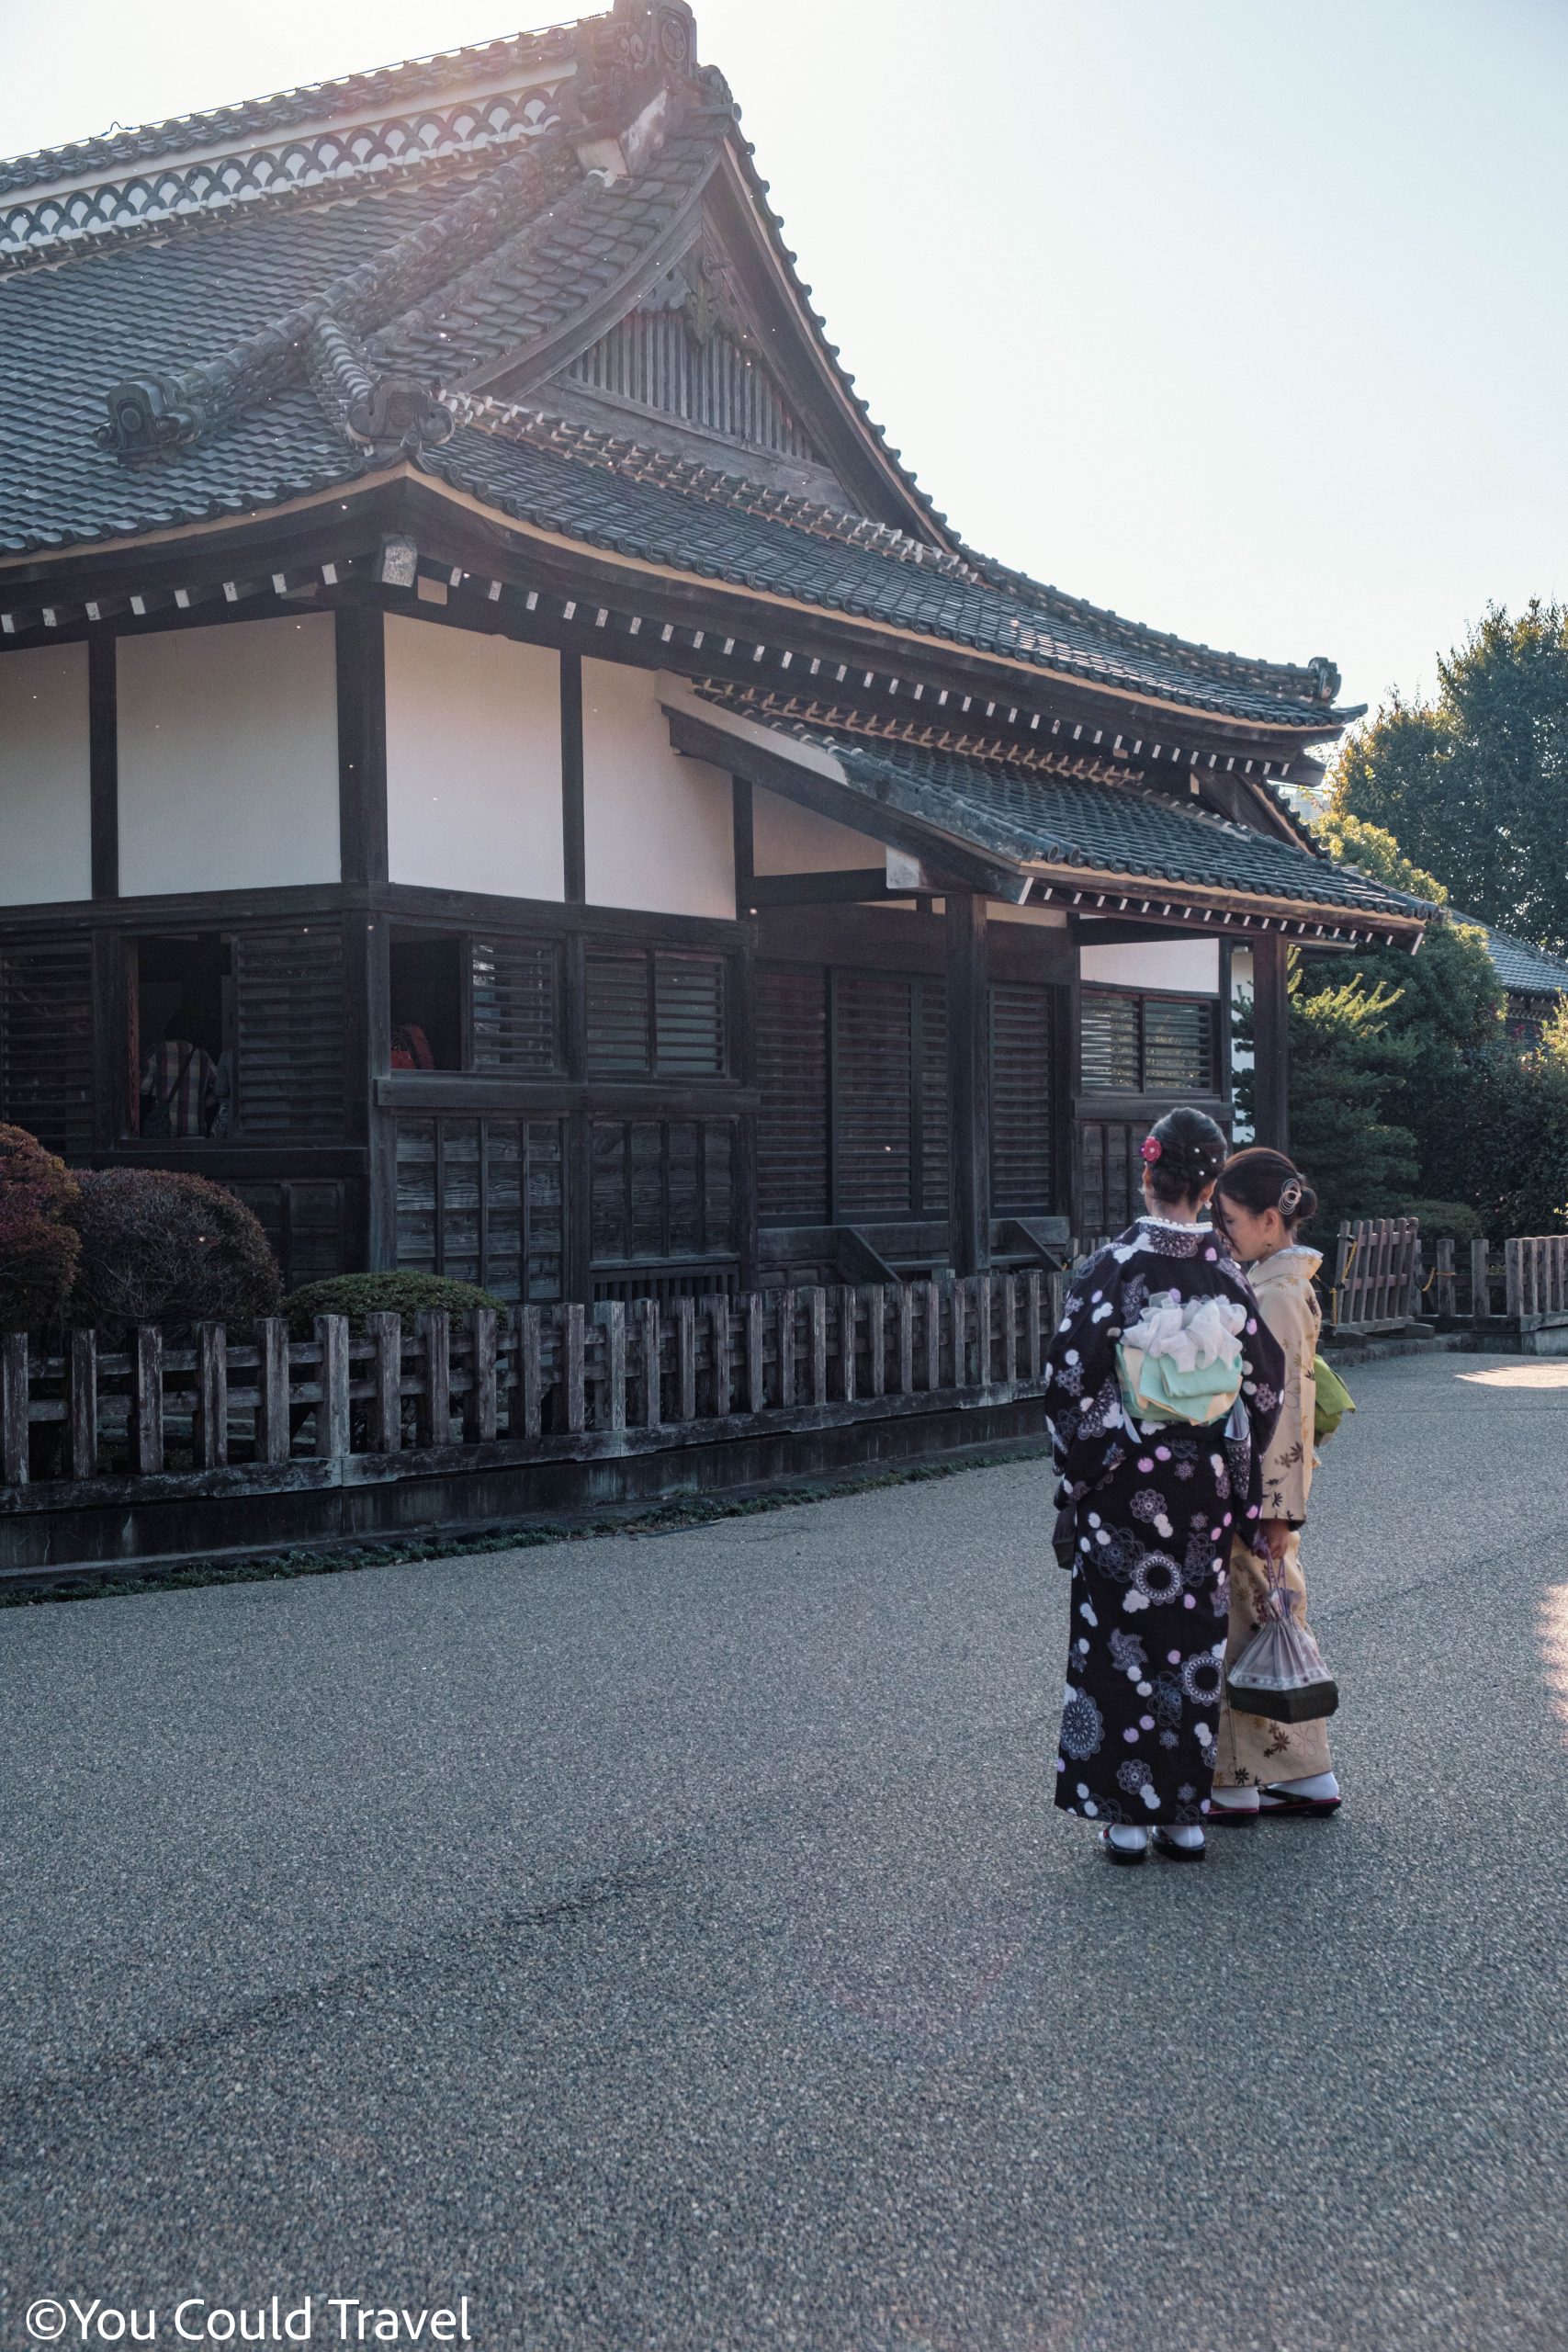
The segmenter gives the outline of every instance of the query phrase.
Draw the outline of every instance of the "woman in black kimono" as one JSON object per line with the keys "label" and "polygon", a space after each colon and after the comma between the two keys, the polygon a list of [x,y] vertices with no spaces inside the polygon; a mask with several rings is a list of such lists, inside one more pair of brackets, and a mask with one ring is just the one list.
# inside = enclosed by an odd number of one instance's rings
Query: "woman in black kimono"
{"label": "woman in black kimono", "polygon": [[[1076,1276],[1049,1351],[1047,1397],[1058,1477],[1058,1546],[1072,1545],[1071,1624],[1055,1804],[1100,1823],[1100,1848],[1111,1861],[1142,1861],[1150,1839],[1169,1859],[1202,1859],[1228,1632],[1225,1568],[1233,1529],[1244,1534],[1259,1524],[1259,1464],[1279,1411],[1284,1379],[1280,1351],[1261,1321],[1250,1287],[1219,1231],[1199,1221],[1228,1149],[1221,1130],[1201,1113],[1180,1107],[1160,1121],[1143,1147],[1145,1216],[1089,1260]],[[1119,1375],[1116,1344],[1158,1298],[1174,1294],[1177,1301],[1218,1301],[1240,1340],[1240,1396],[1226,1418],[1210,1424],[1130,1419]]]}

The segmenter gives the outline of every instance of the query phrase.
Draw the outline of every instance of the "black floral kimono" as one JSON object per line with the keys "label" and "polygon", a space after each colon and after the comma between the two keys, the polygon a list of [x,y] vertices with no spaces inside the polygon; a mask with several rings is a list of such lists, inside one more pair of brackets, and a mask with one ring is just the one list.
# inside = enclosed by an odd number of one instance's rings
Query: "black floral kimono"
{"label": "black floral kimono", "polygon": [[[1071,1505],[1075,1543],[1068,1664],[1057,1770],[1056,1804],[1105,1823],[1197,1824],[1208,1813],[1228,1633],[1226,1576],[1231,1533],[1256,1528],[1260,1512],[1260,1462],[1280,1409],[1283,1383],[1282,1353],[1259,1317],[1250,1285],[1214,1229],[1147,1216],[1094,1255],[1077,1274],[1049,1351],[1047,1403],[1055,1442],[1058,1508]],[[1242,1395],[1228,1419],[1210,1425],[1131,1422],[1124,1409],[1117,1369],[1116,1342],[1157,1294],[1171,1292],[1184,1301],[1213,1295],[1244,1306]]]}

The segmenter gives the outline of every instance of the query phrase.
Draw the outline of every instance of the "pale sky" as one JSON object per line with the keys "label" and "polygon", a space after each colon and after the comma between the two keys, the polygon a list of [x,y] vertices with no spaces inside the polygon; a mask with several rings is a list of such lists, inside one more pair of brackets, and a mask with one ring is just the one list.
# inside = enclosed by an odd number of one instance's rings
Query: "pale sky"
{"label": "pale sky", "polygon": [[[1568,593],[1568,0],[698,0],[701,53],[726,70],[817,305],[892,441],[970,541],[1060,587],[1210,644],[1277,659],[1336,658],[1351,702],[1434,684],[1434,660],[1491,601]],[[265,10],[186,0],[128,12],[121,0],[0,0],[0,154],[550,22],[560,12],[484,0],[271,0]]]}

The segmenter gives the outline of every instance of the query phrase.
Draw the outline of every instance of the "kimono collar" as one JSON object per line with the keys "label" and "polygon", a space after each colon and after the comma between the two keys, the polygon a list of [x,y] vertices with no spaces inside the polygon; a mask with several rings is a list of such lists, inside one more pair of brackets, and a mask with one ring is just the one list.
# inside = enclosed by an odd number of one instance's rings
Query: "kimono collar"
{"label": "kimono collar", "polygon": [[1303,1285],[1311,1283],[1322,1264],[1321,1253],[1303,1244],[1292,1244],[1252,1264],[1247,1271],[1254,1289],[1295,1282]]}

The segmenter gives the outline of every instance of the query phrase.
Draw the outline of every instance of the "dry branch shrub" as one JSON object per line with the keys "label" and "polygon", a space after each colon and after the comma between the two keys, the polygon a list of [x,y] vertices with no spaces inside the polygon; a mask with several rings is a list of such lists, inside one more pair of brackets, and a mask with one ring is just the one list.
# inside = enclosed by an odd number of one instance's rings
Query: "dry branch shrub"
{"label": "dry branch shrub", "polygon": [[276,1312],[282,1296],[281,1276],[263,1230],[255,1216],[224,1187],[199,1176],[157,1170],[118,1169],[83,1174],[77,1219],[82,1239],[81,1261],[69,1306],[72,1320],[116,1335],[139,1322],[186,1325],[204,1320],[241,1323]]}
{"label": "dry branch shrub", "polygon": [[37,1332],[62,1317],[77,1269],[81,1245],[73,1222],[78,1202],[78,1182],[60,1159],[46,1150],[30,1133],[13,1125],[0,1125],[0,1330]]}

